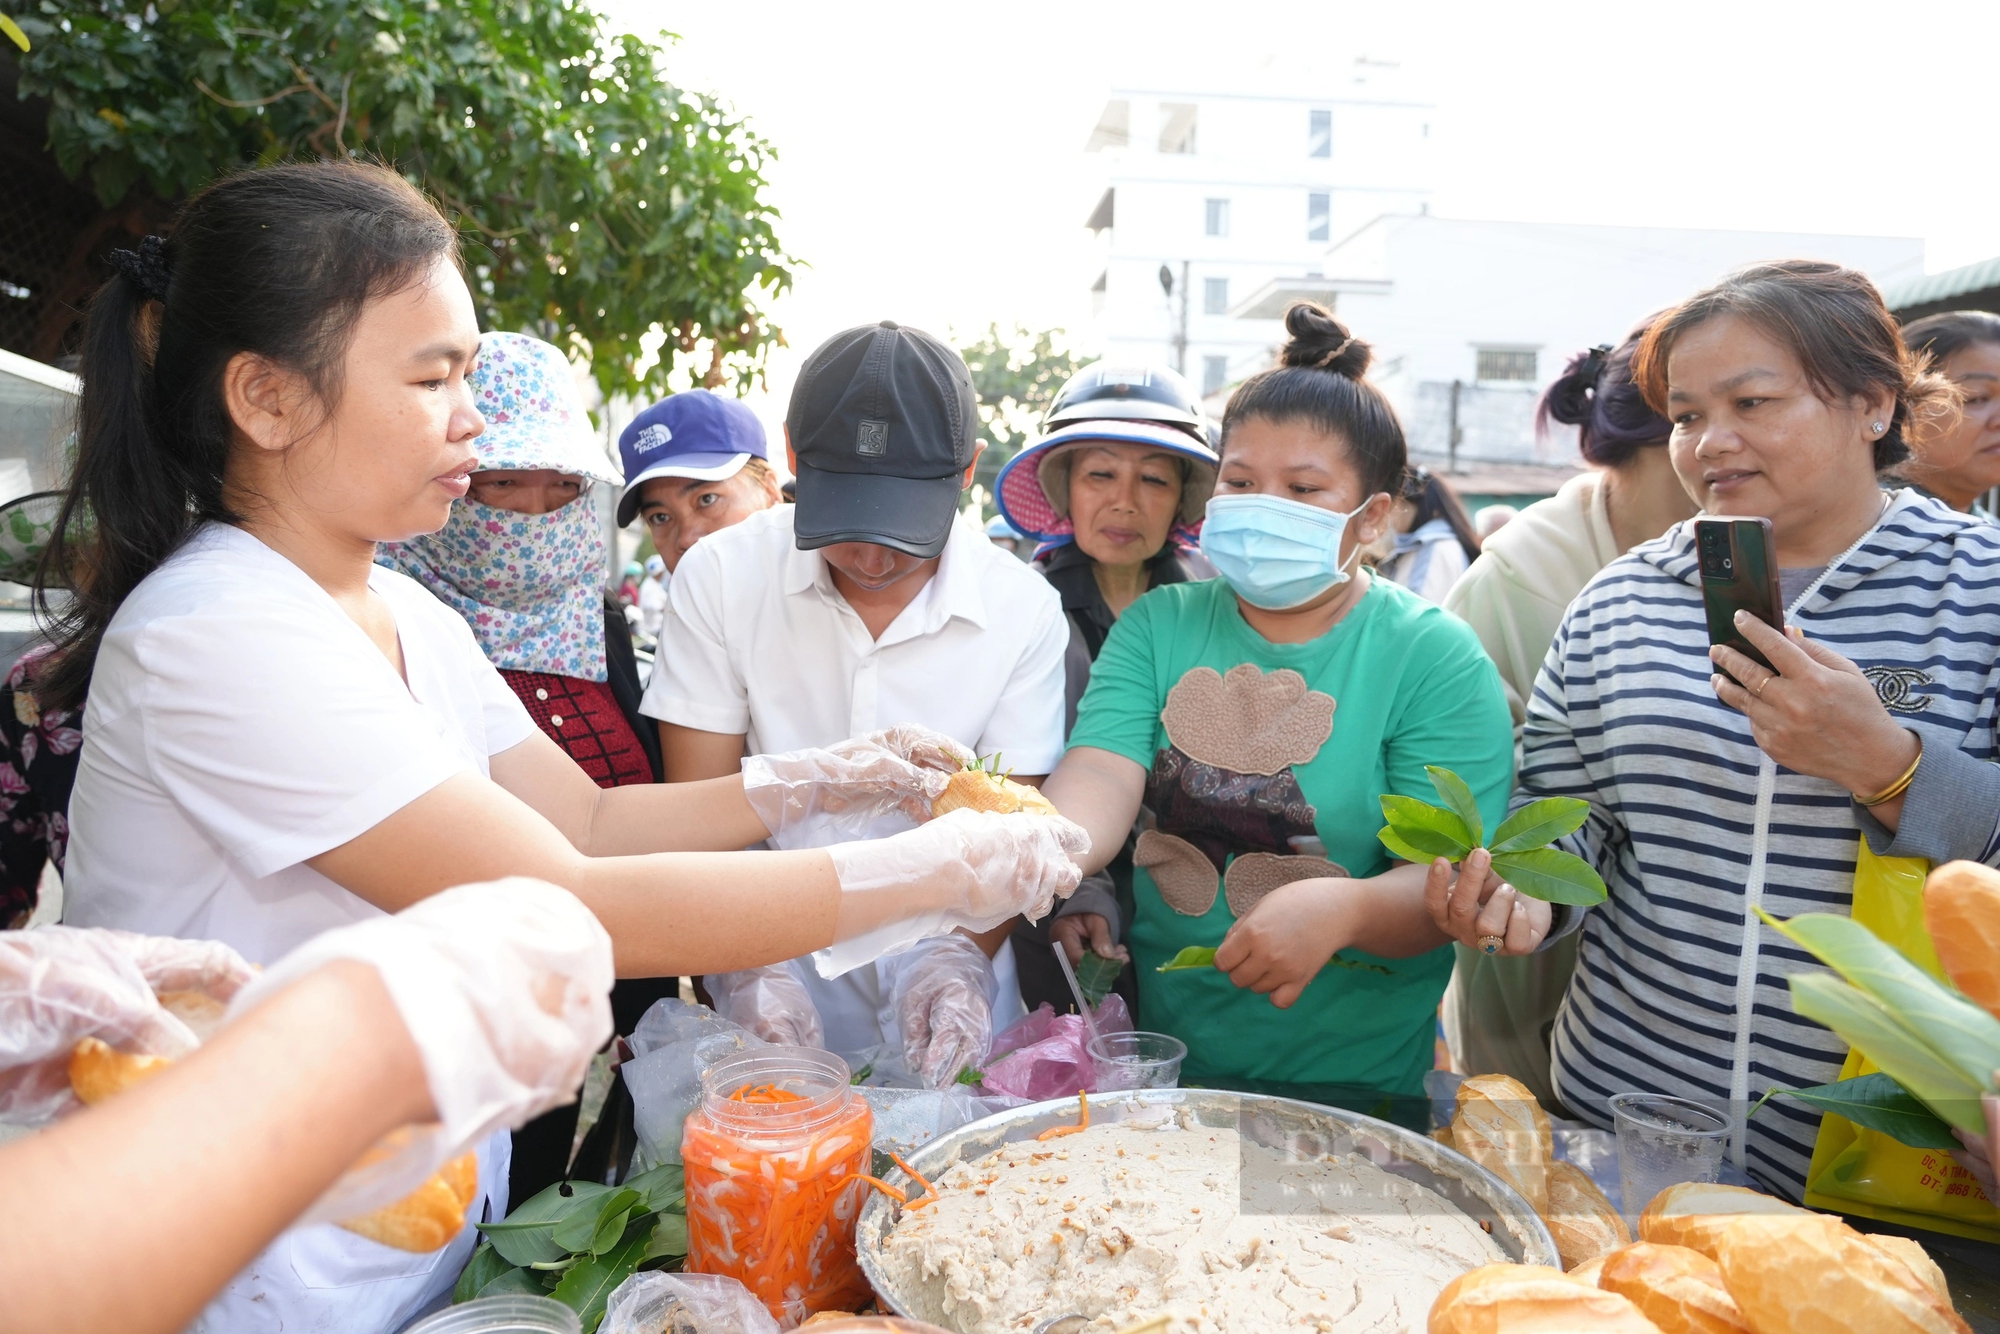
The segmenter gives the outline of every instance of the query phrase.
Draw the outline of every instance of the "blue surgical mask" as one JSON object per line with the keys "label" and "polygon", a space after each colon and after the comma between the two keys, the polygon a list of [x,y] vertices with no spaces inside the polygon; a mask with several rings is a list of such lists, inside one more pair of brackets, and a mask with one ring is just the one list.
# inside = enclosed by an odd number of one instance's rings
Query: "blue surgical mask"
{"label": "blue surgical mask", "polygon": [[1338,553],[1346,525],[1367,503],[1346,514],[1266,494],[1218,494],[1209,500],[1200,540],[1201,550],[1234,591],[1253,606],[1276,611],[1302,606],[1352,577]]}

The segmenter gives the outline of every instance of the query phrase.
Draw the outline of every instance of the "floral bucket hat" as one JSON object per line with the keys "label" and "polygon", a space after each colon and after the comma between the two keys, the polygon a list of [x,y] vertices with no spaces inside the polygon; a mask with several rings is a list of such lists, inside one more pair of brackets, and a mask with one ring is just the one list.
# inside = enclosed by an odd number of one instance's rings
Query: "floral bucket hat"
{"label": "floral bucket hat", "polygon": [[591,423],[570,364],[558,348],[542,340],[518,333],[493,332],[483,335],[471,379],[476,405],[487,425],[473,443],[479,470],[550,469],[617,486],[624,478]]}

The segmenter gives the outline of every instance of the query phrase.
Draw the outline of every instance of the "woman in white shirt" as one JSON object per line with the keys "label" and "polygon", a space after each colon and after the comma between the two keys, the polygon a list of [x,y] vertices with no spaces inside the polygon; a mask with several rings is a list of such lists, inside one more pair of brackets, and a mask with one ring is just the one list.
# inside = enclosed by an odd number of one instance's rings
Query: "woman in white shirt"
{"label": "woman in white shirt", "polygon": [[[75,588],[35,691],[47,707],[73,707],[90,691],[66,888],[70,922],[220,940],[265,963],[323,930],[398,909],[454,885],[527,874],[572,890],[609,930],[621,976],[724,972],[809,953],[864,935],[889,947],[964,924],[985,930],[1074,888],[1080,832],[1051,820],[941,819],[890,840],[787,853],[736,852],[829,805],[858,814],[923,804],[953,759],[929,737],[902,731],[838,749],[746,760],[745,774],[696,784],[600,789],[539,730],[481,653],[465,621],[410,580],[373,564],[375,544],[439,529],[476,463],[470,442],[483,427],[464,381],[480,337],[451,226],[400,176],[358,163],[311,163],[250,172],[223,181],[189,203],[170,236],[121,253],[90,314],[74,476],[48,564]],[[290,1233],[247,1270],[197,1324],[207,1330],[393,1329],[447,1288],[471,1232],[440,1253],[413,1257],[325,1227]],[[504,1137],[481,1154],[482,1183],[505,1182]]]}

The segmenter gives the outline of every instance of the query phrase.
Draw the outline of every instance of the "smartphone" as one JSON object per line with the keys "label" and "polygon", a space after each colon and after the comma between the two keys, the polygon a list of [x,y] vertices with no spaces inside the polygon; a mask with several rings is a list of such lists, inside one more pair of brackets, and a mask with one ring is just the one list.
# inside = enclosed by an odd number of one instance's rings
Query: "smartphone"
{"label": "smartphone", "polygon": [[1747,611],[1783,634],[1784,620],[1771,522],[1765,518],[1731,519],[1701,518],[1695,524],[1702,592],[1711,644],[1729,646],[1770,670],[1775,670],[1764,654],[1738,633],[1733,620],[1737,611]]}

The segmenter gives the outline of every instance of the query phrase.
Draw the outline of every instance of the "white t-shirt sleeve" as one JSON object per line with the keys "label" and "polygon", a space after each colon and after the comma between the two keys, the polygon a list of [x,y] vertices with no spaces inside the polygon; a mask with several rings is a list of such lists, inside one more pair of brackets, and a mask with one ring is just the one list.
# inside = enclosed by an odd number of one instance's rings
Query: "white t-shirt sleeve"
{"label": "white t-shirt sleeve", "polygon": [[1069,625],[1053,588],[1043,587],[1038,614],[1024,637],[1021,655],[974,749],[980,755],[1002,754],[1007,768],[1026,775],[1050,774],[1064,753],[1065,656],[1069,640]]}
{"label": "white t-shirt sleeve", "polygon": [[639,709],[644,715],[676,725],[726,735],[743,735],[750,730],[750,713],[747,683],[732,661],[725,618],[727,594],[723,564],[717,554],[719,543],[697,543],[684,557],[669,585],[654,668]]}
{"label": "white t-shirt sleeve", "polygon": [[[251,878],[260,878],[342,845],[454,775],[473,768],[463,748],[444,734],[436,717],[417,703],[389,663],[348,623],[275,601],[248,609],[239,606],[155,619],[137,635],[136,658],[146,677],[139,693],[147,767],[163,791],[213,843]],[[493,685],[524,719],[526,713],[489,666]],[[257,634],[242,633],[247,616],[256,617]],[[482,700],[490,716],[499,713],[499,699]]]}

